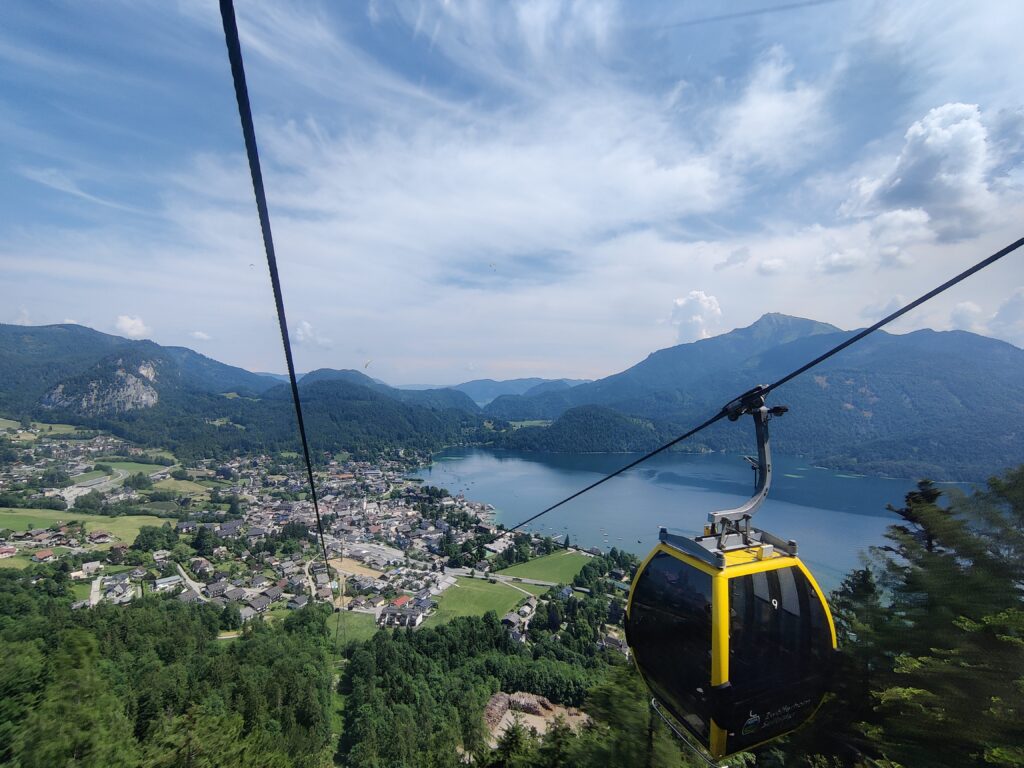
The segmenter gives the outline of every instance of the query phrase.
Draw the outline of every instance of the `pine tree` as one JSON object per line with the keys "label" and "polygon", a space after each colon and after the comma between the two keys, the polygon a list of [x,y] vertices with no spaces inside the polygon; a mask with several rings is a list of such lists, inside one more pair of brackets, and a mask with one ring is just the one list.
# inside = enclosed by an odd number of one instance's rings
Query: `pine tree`
{"label": "pine tree", "polygon": [[74,766],[78,768],[116,768],[136,765],[136,749],[129,720],[125,715],[123,705],[100,677],[96,668],[98,652],[95,637],[81,630],[69,630],[62,638],[61,645],[53,658],[53,682],[47,687],[42,702],[28,717],[16,740],[16,764],[24,768],[50,768],[54,766]]}
{"label": "pine tree", "polygon": [[1020,575],[1023,550],[1018,532],[1024,511],[1024,472],[1019,470],[991,483],[988,491],[969,499],[955,498],[947,508],[940,505],[941,493],[930,483],[923,480],[896,511],[905,522],[891,527],[887,536],[893,544],[876,551],[886,610],[880,610],[879,598],[866,589],[850,593],[849,624],[843,628],[852,641],[845,655],[868,681],[874,707],[865,720],[863,732],[874,741],[879,753],[901,764],[956,768],[974,765],[1024,765],[1024,619]]}

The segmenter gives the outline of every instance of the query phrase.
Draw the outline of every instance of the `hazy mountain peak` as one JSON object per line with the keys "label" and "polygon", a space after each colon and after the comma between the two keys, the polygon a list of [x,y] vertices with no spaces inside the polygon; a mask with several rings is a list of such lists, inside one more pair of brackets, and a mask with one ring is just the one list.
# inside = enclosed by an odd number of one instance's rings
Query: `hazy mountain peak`
{"label": "hazy mountain peak", "polygon": [[770,312],[764,314],[748,327],[735,329],[724,336],[740,335],[759,340],[768,340],[778,343],[783,343],[808,336],[826,333],[837,333],[843,330],[833,325],[809,319],[776,312]]}

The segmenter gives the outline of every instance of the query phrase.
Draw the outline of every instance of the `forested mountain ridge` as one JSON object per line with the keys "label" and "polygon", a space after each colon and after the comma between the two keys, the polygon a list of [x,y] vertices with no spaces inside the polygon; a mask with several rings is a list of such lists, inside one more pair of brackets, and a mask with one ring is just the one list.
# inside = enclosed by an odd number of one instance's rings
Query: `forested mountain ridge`
{"label": "forested mountain ridge", "polygon": [[[105,430],[138,443],[169,448],[183,458],[256,451],[291,450],[298,446],[290,388],[272,378],[221,363],[184,348],[162,346],[150,341],[132,341],[75,325],[31,327],[0,325],[0,414],[15,417],[30,416],[50,422],[66,422]],[[328,452],[346,450],[362,457],[401,447],[425,452],[476,439],[483,422],[478,409],[466,395],[446,389],[436,393],[400,392],[353,371],[339,377],[322,372],[302,381],[305,416],[312,448]]]}
{"label": "forested mountain ridge", "polygon": [[138,379],[138,367],[142,364],[161,376],[160,389],[184,389],[214,393],[233,391],[243,394],[259,394],[278,384],[273,379],[221,363],[184,347],[166,347],[147,340],[135,341],[99,332],[81,325],[67,324],[34,327],[0,324],[0,412],[14,413],[35,407],[48,394],[63,383],[68,391],[88,390],[90,381],[110,384],[121,369]]}
{"label": "forested mountain ridge", "polygon": [[701,379],[716,373],[733,370],[761,351],[802,338],[838,332],[839,328],[812,320],[771,313],[765,315],[751,326],[713,337],[656,351],[639,363],[619,373],[566,390],[500,397],[485,408],[487,414],[510,420],[555,419],[571,407],[594,404],[615,407],[619,404],[657,392],[686,390]]}
{"label": "forested mountain ridge", "polygon": [[[34,413],[55,421],[67,421],[105,430],[143,445],[168,447],[180,458],[216,457],[241,452],[272,452],[299,448],[290,386],[281,384],[263,394],[260,398],[234,397],[185,390],[162,398],[153,406],[138,410],[90,415],[57,407],[40,406]],[[434,409],[398,402],[379,392],[345,381],[321,381],[302,387],[304,417],[311,450],[320,453],[351,452],[356,458],[370,458],[400,448],[432,453],[444,446],[480,441],[483,418],[457,409]]]}
{"label": "forested mountain ridge", "polygon": [[588,380],[572,379],[548,379],[532,377],[497,381],[492,379],[479,379],[454,385],[450,388],[466,393],[474,402],[482,407],[499,397],[506,395],[533,395],[548,391],[568,389],[579,384],[588,383]]}
{"label": "forested mountain ridge", "polygon": [[[639,451],[680,434],[718,410],[726,400],[758,383],[771,382],[850,336],[850,332],[810,320],[771,314],[748,327],[715,337],[658,351],[624,372],[590,383],[545,381],[521,394],[500,396],[481,410],[469,395],[454,388],[412,390],[393,388],[358,371],[322,369],[305,374],[301,383],[311,441],[322,451],[376,452],[400,447],[426,451],[472,442],[513,449],[564,452]],[[940,332],[925,330],[902,335],[876,333],[776,392],[772,400],[792,409],[772,434],[775,448],[819,463],[869,473],[956,479],[983,479],[993,467],[1002,469],[1024,461],[1024,351],[1009,344],[962,331]],[[0,415],[68,422],[105,429],[140,443],[172,447],[187,456],[295,447],[296,436],[288,386],[270,377],[228,366],[187,349],[124,339],[73,325],[30,327],[0,325]],[[680,448],[684,450],[750,450],[750,434],[738,425],[719,423]],[[555,420],[549,427],[528,426],[512,431],[506,421]]]}
{"label": "forested mountain ridge", "polygon": [[[772,431],[773,445],[782,452],[807,456],[815,462],[864,472],[955,479],[983,479],[993,467],[1004,469],[1024,459],[1024,351],[1007,343],[961,331],[939,332],[924,330],[900,336],[878,332],[776,391],[772,403],[789,405],[791,411]],[[510,420],[557,419],[550,427],[526,427],[499,440],[504,446],[563,451],[567,431],[563,422],[578,405],[598,404],[615,413],[650,424],[660,439],[671,439],[711,416],[730,398],[760,383],[769,383],[853,335],[826,325],[782,316],[767,316],[750,327],[717,337],[662,350],[626,372],[563,392],[534,397],[500,398],[485,409],[485,413]],[[680,448],[687,450],[749,450],[751,437],[745,427],[720,422]],[[590,419],[586,422],[590,431],[614,434],[618,446],[622,431]],[[647,434],[641,432],[629,450],[646,450],[651,446]],[[590,433],[580,435],[580,443],[601,445]],[[578,402],[592,397],[597,403]]]}
{"label": "forested mountain ridge", "polygon": [[480,408],[469,396],[455,388],[403,389],[392,387],[380,381],[354,370],[317,369],[304,375],[299,385],[305,387],[317,382],[328,381],[345,381],[368,388],[400,402],[417,405],[437,410],[453,408],[474,414],[480,413]]}

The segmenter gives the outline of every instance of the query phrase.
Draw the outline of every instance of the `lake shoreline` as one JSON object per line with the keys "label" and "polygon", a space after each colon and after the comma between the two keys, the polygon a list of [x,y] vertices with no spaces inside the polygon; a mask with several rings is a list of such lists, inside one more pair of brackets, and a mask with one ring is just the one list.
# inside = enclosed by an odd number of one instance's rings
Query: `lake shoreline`
{"label": "lake shoreline", "polygon": [[[753,487],[751,470],[740,454],[665,452],[536,521],[529,529],[561,539],[568,534],[575,545],[609,550],[613,545],[642,556],[655,545],[661,525],[688,535],[698,534],[709,512],[734,507],[748,499]],[[885,529],[899,518],[885,507],[901,505],[916,483],[909,479],[857,476],[815,467],[801,457],[775,455],[772,492],[756,519],[757,525],[785,538],[795,538],[801,546],[801,555],[830,588],[836,587],[846,573],[859,566],[871,546],[884,544]],[[494,521],[511,527],[628,462],[627,454],[561,454],[464,447],[436,453],[431,464],[409,474],[427,484],[446,488],[452,493],[495,506]]]}

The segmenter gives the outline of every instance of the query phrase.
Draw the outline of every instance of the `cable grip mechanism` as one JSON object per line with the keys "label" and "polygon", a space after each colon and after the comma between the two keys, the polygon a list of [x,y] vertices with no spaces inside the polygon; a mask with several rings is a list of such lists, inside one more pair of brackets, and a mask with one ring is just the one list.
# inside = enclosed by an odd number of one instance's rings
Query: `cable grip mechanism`
{"label": "cable grip mechanism", "polygon": [[784,415],[789,409],[785,406],[766,407],[764,399],[769,389],[759,385],[723,407],[722,413],[734,422],[744,415],[750,415],[754,422],[758,453],[757,458],[746,456],[756,474],[754,493],[751,498],[739,507],[709,513],[703,535],[693,539],[669,533],[664,527],[659,532],[659,541],[698,557],[719,568],[726,567],[725,553],[733,550],[756,548],[760,558],[772,557],[776,550],[792,555],[797,555],[797,543],[793,540],[783,540],[766,531],[753,527],[750,521],[766,498],[771,485],[772,467],[768,423],[772,418]]}

